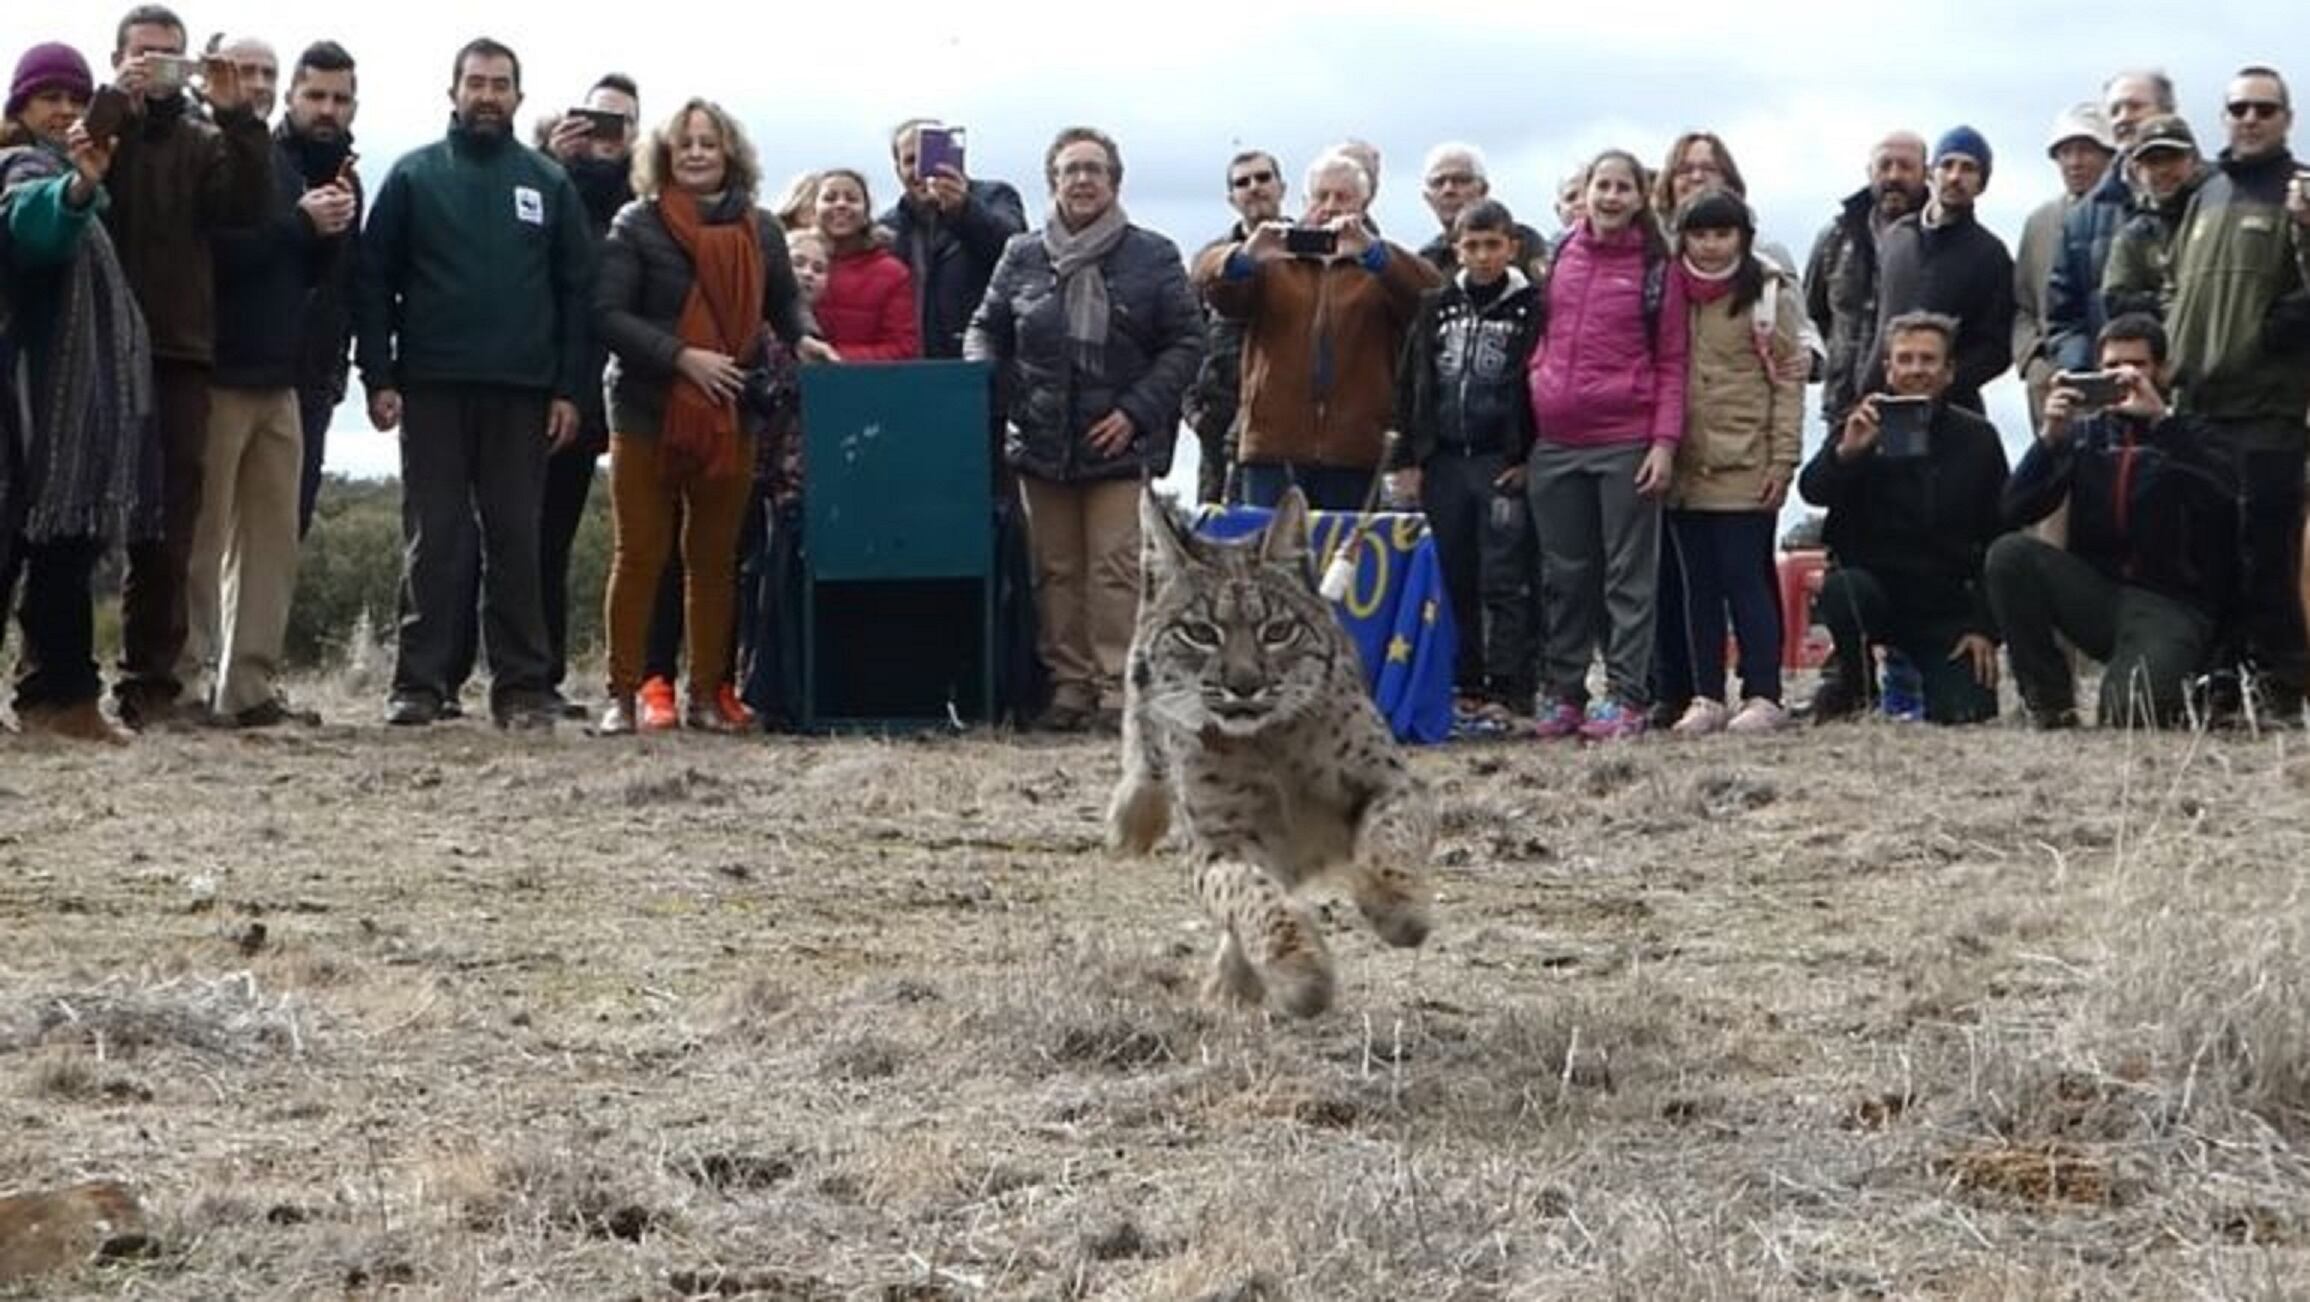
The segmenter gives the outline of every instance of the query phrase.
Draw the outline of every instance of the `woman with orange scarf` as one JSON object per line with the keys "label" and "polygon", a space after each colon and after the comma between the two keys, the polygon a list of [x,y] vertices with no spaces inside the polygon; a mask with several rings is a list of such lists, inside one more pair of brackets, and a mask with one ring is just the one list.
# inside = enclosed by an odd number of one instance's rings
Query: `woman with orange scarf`
{"label": "woman with orange scarf", "polygon": [[760,364],[766,327],[807,358],[826,354],[798,294],[779,221],[755,205],[760,173],[756,154],[736,121],[716,104],[693,98],[656,132],[636,158],[635,201],[619,213],[604,245],[595,302],[598,325],[613,357],[606,375],[610,421],[614,553],[604,615],[609,641],[609,704],[598,729],[603,734],[631,733],[652,604],[680,516],[689,681],[685,727],[736,732],[747,720],[726,677],[734,619],[736,539],[746,512],[760,419],[747,404],[749,371]]}

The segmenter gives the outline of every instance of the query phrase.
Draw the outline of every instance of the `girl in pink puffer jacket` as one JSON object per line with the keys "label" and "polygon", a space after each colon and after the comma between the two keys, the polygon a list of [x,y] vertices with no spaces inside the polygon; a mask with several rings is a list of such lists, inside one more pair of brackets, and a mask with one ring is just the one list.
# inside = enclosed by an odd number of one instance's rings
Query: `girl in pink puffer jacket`
{"label": "girl in pink puffer jacket", "polygon": [[[1649,709],[1661,520],[1660,497],[1668,487],[1683,422],[1689,330],[1680,283],[1668,273],[1666,245],[1646,208],[1642,164],[1622,150],[1601,154],[1588,169],[1587,214],[1561,243],[1549,272],[1543,337],[1528,369],[1537,433],[1526,480],[1541,554],[1543,701],[1536,730],[1543,738],[1578,736],[1603,741],[1642,733]],[[1587,690],[1588,667],[1600,648],[1606,664],[1606,692],[1592,701]]]}

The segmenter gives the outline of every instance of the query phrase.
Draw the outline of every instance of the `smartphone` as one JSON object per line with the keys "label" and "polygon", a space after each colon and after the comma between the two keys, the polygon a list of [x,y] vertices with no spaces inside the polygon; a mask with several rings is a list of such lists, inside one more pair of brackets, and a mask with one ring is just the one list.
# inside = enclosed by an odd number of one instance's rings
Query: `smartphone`
{"label": "smartphone", "polygon": [[1879,456],[1904,460],[1923,458],[1929,453],[1929,420],[1931,399],[1920,396],[1888,395],[1877,395],[1876,404],[1880,426],[1880,435],[1877,446]]}
{"label": "smartphone", "polygon": [[942,167],[952,167],[956,172],[967,174],[964,164],[967,136],[965,128],[924,126],[917,131],[916,178],[927,181],[939,177]]}
{"label": "smartphone", "polygon": [[97,87],[83,116],[83,125],[91,138],[100,141],[116,138],[120,134],[131,107],[130,97],[109,83]]}
{"label": "smartphone", "polygon": [[2121,376],[2117,372],[2099,371],[2095,372],[2057,374],[2053,383],[2058,387],[2069,389],[2077,394],[2079,408],[2089,412],[2098,412],[2114,405],[2123,398],[2125,391]]}
{"label": "smartphone", "polygon": [[358,183],[355,169],[359,159],[358,153],[349,152],[341,162],[334,179],[335,184],[351,193],[358,193]]}
{"label": "smartphone", "polygon": [[1305,257],[1330,257],[1338,252],[1339,234],[1337,230],[1325,227],[1292,226],[1285,231],[1285,250],[1290,256]]}
{"label": "smartphone", "polygon": [[589,134],[592,138],[607,141],[623,141],[626,135],[628,120],[624,114],[615,111],[575,107],[566,111],[571,119],[585,121],[589,127]]}
{"label": "smartphone", "polygon": [[175,91],[185,89],[201,66],[201,60],[195,58],[162,54],[149,54],[145,56],[148,81],[152,88],[164,91]]}

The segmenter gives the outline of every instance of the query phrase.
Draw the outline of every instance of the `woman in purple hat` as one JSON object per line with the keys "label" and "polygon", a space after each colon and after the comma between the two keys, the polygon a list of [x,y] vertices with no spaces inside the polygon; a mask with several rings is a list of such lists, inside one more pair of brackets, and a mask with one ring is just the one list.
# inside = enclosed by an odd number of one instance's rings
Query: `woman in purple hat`
{"label": "woman in purple hat", "polygon": [[7,609],[19,572],[25,579],[19,619],[25,638],[13,707],[21,728],[110,743],[124,737],[101,713],[93,640],[92,573],[108,543],[153,533],[159,494],[157,448],[150,435],[152,375],[146,327],[98,215],[108,202],[104,184],[116,141],[87,120],[94,88],[88,64],[68,46],[51,42],[25,52],[12,77],[0,132],[0,368],[7,424],[0,459],[0,610]]}

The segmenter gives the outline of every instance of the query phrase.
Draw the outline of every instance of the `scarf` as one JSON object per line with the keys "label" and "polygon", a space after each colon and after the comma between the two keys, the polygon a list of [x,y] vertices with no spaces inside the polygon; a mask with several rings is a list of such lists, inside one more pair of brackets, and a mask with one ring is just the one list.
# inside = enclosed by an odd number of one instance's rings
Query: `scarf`
{"label": "scarf", "polygon": [[1720,272],[1706,272],[1694,265],[1688,255],[1679,258],[1680,270],[1688,300],[1697,304],[1706,305],[1723,299],[1732,292],[1734,279],[1740,266],[1737,261]]}
{"label": "scarf", "polygon": [[[767,270],[761,253],[756,214],[750,205],[743,206],[740,220],[708,224],[695,196],[683,191],[667,191],[654,201],[662,221],[693,266],[693,281],[675,328],[684,346],[707,349],[740,359],[752,359],[760,351]],[[738,455],[740,416],[736,402],[718,402],[688,379],[678,376],[668,388],[660,445],[669,479],[679,481],[694,475],[723,480],[750,471]]]}
{"label": "scarf", "polygon": [[[18,318],[14,326],[20,343],[42,338],[44,346],[19,349],[10,385],[20,403],[13,446],[0,453],[0,499],[10,502],[20,536],[34,542],[87,538],[138,541],[158,535],[160,493],[160,447],[155,432],[151,358],[147,328],[102,222],[90,217],[69,260],[56,274],[52,316],[44,324]],[[23,196],[24,187],[65,174],[65,161],[51,150],[37,147],[0,151],[0,221]]]}
{"label": "scarf", "polygon": [[1075,368],[1094,376],[1105,375],[1105,350],[1111,313],[1107,281],[1096,265],[1120,243],[1130,222],[1119,202],[1112,206],[1080,231],[1068,232],[1055,202],[1050,216],[1041,238],[1063,294],[1067,337],[1073,348]]}

